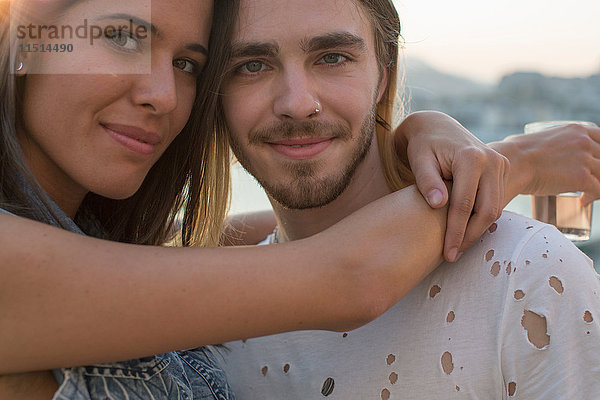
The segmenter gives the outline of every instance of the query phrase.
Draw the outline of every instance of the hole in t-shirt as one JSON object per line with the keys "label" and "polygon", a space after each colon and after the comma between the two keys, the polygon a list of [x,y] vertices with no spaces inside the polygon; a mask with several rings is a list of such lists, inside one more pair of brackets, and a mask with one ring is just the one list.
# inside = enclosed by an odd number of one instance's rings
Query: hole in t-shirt
{"label": "hole in t-shirt", "polygon": [[544,253],[543,255],[542,253],[542,257],[544,258],[547,258],[548,256],[548,255]]}
{"label": "hole in t-shirt", "polygon": [[495,251],[492,249],[488,251],[485,256],[486,261],[490,261],[493,258]]}
{"label": "hole in t-shirt", "polygon": [[511,274],[512,270],[512,264],[513,263],[509,262],[506,268],[506,274],[509,275]]}
{"label": "hole in t-shirt", "polygon": [[429,294],[430,297],[433,298],[439,293],[440,293],[441,289],[439,285],[435,285],[431,287]]}
{"label": "hole in t-shirt", "polygon": [[526,260],[525,263],[526,265],[530,265],[532,263],[528,260]]}
{"label": "hole in t-shirt", "polygon": [[527,332],[527,337],[530,343],[539,349],[543,349],[549,345],[550,337],[547,333],[546,317],[525,309],[520,323]]}
{"label": "hole in t-shirt", "polygon": [[496,262],[494,262],[490,270],[490,273],[494,276],[498,276],[498,275],[500,271],[500,264],[497,260]]}
{"label": "hole in t-shirt", "polygon": [[381,399],[384,400],[389,400],[390,396],[390,391],[388,389],[384,388],[381,393]]}
{"label": "hole in t-shirt", "polygon": [[268,368],[267,366],[263,366],[261,370],[261,371],[264,377],[265,375],[266,377],[267,371],[268,373]]}
{"label": "hole in t-shirt", "polygon": [[456,391],[460,391],[460,387],[458,386],[456,386]]}
{"label": "hole in t-shirt", "polygon": [[386,359],[387,365],[390,365],[395,362],[396,357],[394,356],[396,355],[390,354],[389,354]]}
{"label": "hole in t-shirt", "polygon": [[455,313],[453,311],[449,311],[451,312],[448,312],[446,320],[448,323],[452,323],[454,321],[455,317]]}
{"label": "hole in t-shirt", "polygon": [[441,364],[444,371],[448,375],[452,373],[454,366],[451,353],[447,352],[444,352],[441,358]]}
{"label": "hole in t-shirt", "polygon": [[510,397],[514,396],[514,395],[516,391],[516,383],[514,382],[509,382],[508,387],[508,394]]}
{"label": "hole in t-shirt", "polygon": [[290,368],[290,364],[288,364],[286,363],[283,368],[284,373],[288,373],[288,372]]}
{"label": "hole in t-shirt", "polygon": [[391,384],[395,384],[397,382],[398,378],[398,374],[394,372],[392,372],[389,376],[389,380]]}
{"label": "hole in t-shirt", "polygon": [[526,229],[530,229],[534,227],[532,226],[527,226]]}
{"label": "hole in t-shirt", "polygon": [[324,396],[328,396],[333,392],[335,383],[333,378],[329,377],[328,377],[324,382],[322,386],[321,393]]}
{"label": "hole in t-shirt", "polygon": [[564,290],[561,280],[555,276],[551,276],[549,279],[549,284],[558,294],[562,294]]}
{"label": "hole in t-shirt", "polygon": [[343,335],[343,338],[346,338],[348,335],[348,333],[343,333],[342,337]]}
{"label": "hole in t-shirt", "polygon": [[520,289],[515,291],[514,292],[514,296],[515,300],[520,300],[524,298],[525,297],[525,293],[521,290]]}
{"label": "hole in t-shirt", "polygon": [[590,323],[593,322],[593,317],[590,311],[588,310],[587,309],[584,313],[583,318],[586,323]]}
{"label": "hole in t-shirt", "polygon": [[498,226],[497,223],[493,223],[488,229],[489,233],[492,233],[496,231]]}

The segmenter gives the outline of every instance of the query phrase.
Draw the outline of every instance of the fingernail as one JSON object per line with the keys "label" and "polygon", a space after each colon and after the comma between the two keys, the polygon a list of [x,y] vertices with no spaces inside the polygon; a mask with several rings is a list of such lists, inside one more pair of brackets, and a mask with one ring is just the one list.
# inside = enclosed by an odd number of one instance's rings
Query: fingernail
{"label": "fingernail", "polygon": [[436,189],[434,189],[429,192],[427,196],[427,200],[430,206],[433,207],[440,205],[443,199],[443,196],[440,190]]}
{"label": "fingernail", "polygon": [[448,258],[450,262],[455,262],[457,258],[458,254],[458,250],[457,248],[453,248],[449,250],[448,254]]}

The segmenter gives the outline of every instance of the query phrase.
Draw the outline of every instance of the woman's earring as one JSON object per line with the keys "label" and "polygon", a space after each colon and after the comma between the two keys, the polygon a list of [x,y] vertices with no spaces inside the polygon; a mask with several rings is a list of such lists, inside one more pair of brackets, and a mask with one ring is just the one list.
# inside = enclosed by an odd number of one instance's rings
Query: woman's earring
{"label": "woman's earring", "polygon": [[16,68],[16,72],[20,72],[23,68],[23,66],[24,66],[22,61],[20,61],[18,67]]}

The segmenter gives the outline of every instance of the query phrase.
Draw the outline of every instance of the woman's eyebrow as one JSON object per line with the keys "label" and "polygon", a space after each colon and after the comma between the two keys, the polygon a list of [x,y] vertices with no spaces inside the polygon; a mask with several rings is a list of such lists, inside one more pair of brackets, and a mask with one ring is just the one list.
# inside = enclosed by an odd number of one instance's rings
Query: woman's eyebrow
{"label": "woman's eyebrow", "polygon": [[333,32],[303,40],[300,45],[303,51],[308,53],[317,51],[342,47],[350,47],[362,51],[366,51],[367,47],[364,39],[357,35],[346,31],[341,31],[339,32]]}
{"label": "woman's eyebrow", "polygon": [[186,44],[185,48],[192,51],[197,52],[206,56],[208,56],[208,51],[206,47],[201,44],[197,43]]}
{"label": "woman's eyebrow", "polygon": [[[152,35],[160,39],[161,37],[161,31],[153,24],[141,18],[132,15],[126,14],[119,13],[115,14],[104,15],[99,18],[102,19],[119,19],[129,21],[135,25],[145,27],[146,31],[150,31]],[[203,54],[203,55],[208,56],[208,52],[207,48],[203,45],[199,43],[190,43],[185,46],[186,49]]]}
{"label": "woman's eyebrow", "polygon": [[132,15],[120,13],[104,15],[98,19],[119,19],[123,20],[130,21],[134,24],[145,27],[147,31],[149,31],[155,36],[160,37],[161,34],[157,27],[151,23],[141,18]]}

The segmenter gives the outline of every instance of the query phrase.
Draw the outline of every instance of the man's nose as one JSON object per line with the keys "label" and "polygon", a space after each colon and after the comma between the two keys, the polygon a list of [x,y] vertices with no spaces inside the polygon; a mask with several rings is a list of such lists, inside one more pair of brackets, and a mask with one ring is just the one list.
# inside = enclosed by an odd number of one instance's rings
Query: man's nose
{"label": "man's nose", "polygon": [[287,70],[282,74],[281,81],[273,105],[274,113],[282,119],[299,119],[314,118],[322,111],[322,107],[317,97],[316,91],[310,76],[306,72],[301,69]]}

